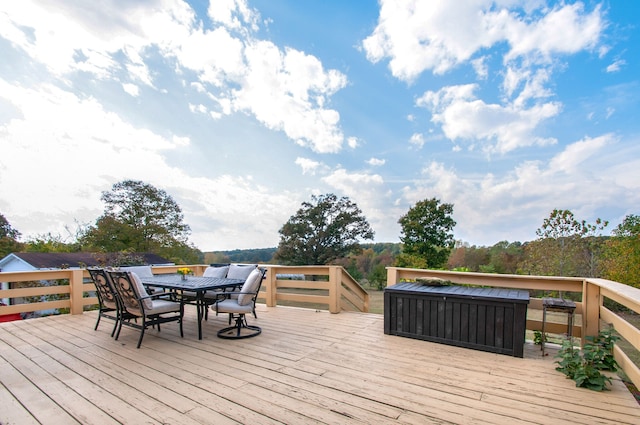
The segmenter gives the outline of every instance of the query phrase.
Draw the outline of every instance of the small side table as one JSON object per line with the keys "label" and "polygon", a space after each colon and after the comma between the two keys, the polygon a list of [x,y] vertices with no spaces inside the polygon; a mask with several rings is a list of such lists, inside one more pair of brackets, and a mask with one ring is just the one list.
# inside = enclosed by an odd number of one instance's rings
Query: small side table
{"label": "small side table", "polygon": [[545,356],[545,348],[546,336],[545,332],[546,318],[547,311],[554,312],[567,313],[567,336],[570,340],[572,339],[574,315],[576,307],[575,302],[561,298],[543,298],[543,313],[542,328],[541,345],[542,355]]}

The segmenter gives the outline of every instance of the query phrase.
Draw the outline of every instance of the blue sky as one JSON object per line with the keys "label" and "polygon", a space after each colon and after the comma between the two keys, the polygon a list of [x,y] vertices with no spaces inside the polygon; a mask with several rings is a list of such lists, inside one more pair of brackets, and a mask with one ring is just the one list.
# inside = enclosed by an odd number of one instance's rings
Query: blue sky
{"label": "blue sky", "polygon": [[312,194],[334,193],[356,202],[373,227],[377,242],[398,242],[400,233],[398,220],[416,202],[434,197],[454,205],[455,238],[470,244],[489,246],[501,241],[528,241],[553,209],[570,209],[579,220],[606,219],[615,227],[627,214],[640,214],[640,29],[640,3],[632,1],[393,1],[195,0],[115,0],[96,2],[22,0],[0,3],[0,211],[25,238],[50,233],[65,237],[79,225],[94,223],[104,210],[99,194],[123,179],[141,180],[167,192],[179,203],[192,230],[191,241],[203,251],[277,246],[280,228]]}

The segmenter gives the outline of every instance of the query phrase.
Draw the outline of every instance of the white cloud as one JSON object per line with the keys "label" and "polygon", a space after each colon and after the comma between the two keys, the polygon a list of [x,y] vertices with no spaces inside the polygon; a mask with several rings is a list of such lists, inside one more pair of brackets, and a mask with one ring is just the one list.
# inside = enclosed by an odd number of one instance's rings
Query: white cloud
{"label": "white cloud", "polygon": [[434,0],[427,2],[417,0],[401,2],[382,0],[378,24],[373,33],[363,41],[363,46],[367,54],[367,58],[373,62],[377,62],[387,57],[390,58],[389,66],[393,75],[402,80],[411,81],[424,71],[430,69],[438,75],[469,59],[478,49],[489,46],[500,39],[500,33],[487,27],[482,9],[488,2],[459,2],[453,3],[446,0]]}
{"label": "white cloud", "polygon": [[[403,202],[410,205],[422,199],[435,197],[444,202],[454,204],[454,217],[458,223],[455,229],[456,237],[476,243],[491,245],[502,239],[525,241],[535,238],[533,223],[540,223],[555,208],[564,208],[572,210],[583,218],[595,217],[608,199],[621,198],[640,199],[635,188],[637,184],[619,177],[625,175],[616,169],[624,163],[629,165],[627,172],[637,176],[637,171],[632,171],[628,162],[629,153],[617,153],[611,149],[616,142],[611,134],[593,138],[587,138],[573,143],[550,159],[546,165],[540,161],[526,161],[517,165],[508,173],[498,176],[491,173],[483,175],[462,175],[454,169],[437,162],[430,163],[422,171],[424,178],[405,188]],[[486,240],[487,229],[491,229],[494,240]],[[634,159],[635,166],[640,166],[639,162]],[[505,226],[504,221],[509,220],[509,225]]]}
{"label": "white cloud", "polygon": [[257,29],[257,21],[259,18],[259,14],[256,10],[249,7],[246,0],[217,0],[209,2],[208,15],[213,21],[221,23],[228,27],[236,29],[241,29],[243,24],[248,24],[253,30]]}
{"label": "white cloud", "polygon": [[606,114],[606,118],[609,119],[615,112],[615,108],[609,107],[607,107]]}
{"label": "white cloud", "polygon": [[123,85],[122,83],[123,90],[130,95],[134,97],[138,97],[139,95],[139,88],[137,85],[128,83],[124,83]]}
{"label": "white cloud", "polygon": [[347,140],[347,144],[349,148],[354,149],[358,147],[361,143],[361,142],[358,138],[354,137],[348,137]]}
{"label": "white cloud", "polygon": [[556,101],[544,103],[543,99],[554,95],[549,85],[554,68],[558,66],[558,58],[585,50],[596,50],[605,25],[600,7],[587,11],[582,3],[567,4],[561,3],[549,8],[545,2],[474,0],[455,1],[441,0],[422,1],[416,0],[397,1],[382,0],[377,27],[362,43],[368,59],[374,63],[388,58],[392,75],[403,81],[412,82],[423,72],[430,71],[439,76],[465,64],[473,68],[479,81],[490,81],[487,50],[491,49],[491,55],[502,55],[503,68],[495,71],[496,76],[503,78],[501,102],[483,100],[472,94],[478,86],[470,84],[446,87],[435,92],[429,91],[418,101],[418,105],[427,106],[432,112],[432,122],[440,124],[445,135],[452,140],[462,139],[483,141],[485,151],[503,153],[526,146],[554,143],[554,139],[539,137],[534,133],[540,124],[559,113],[562,104]]}
{"label": "white cloud", "polygon": [[385,164],[387,162],[383,159],[375,158],[371,157],[367,162],[369,165],[374,166],[381,166]]}
{"label": "white cloud", "polygon": [[557,155],[551,160],[549,168],[558,171],[562,171],[566,173],[578,171],[578,169],[584,161],[594,156],[603,151],[605,146],[610,145],[614,140],[612,135],[604,135],[594,138],[586,138],[567,146],[565,150]]}
{"label": "white cloud", "polygon": [[596,45],[604,25],[599,6],[589,13],[585,12],[583,3],[562,4],[548,10],[544,2],[528,3],[528,9],[521,13],[522,2],[508,1],[471,0],[452,2],[445,0],[432,0],[428,2],[412,0],[402,2],[382,0],[377,26],[372,34],[364,40],[362,44],[370,61],[376,62],[389,57],[389,66],[394,76],[405,81],[411,81],[424,71],[431,70],[436,74],[441,74],[471,59],[476,53],[506,41],[510,47],[505,57],[507,62],[522,56],[529,60],[547,60],[554,53],[573,53]]}
{"label": "white cloud", "polygon": [[425,142],[424,135],[420,133],[415,133],[410,137],[409,142],[410,144],[415,145],[418,149],[422,148]]}
{"label": "white cloud", "polygon": [[[177,34],[176,29],[191,25],[193,13],[186,3],[175,0],[159,0],[159,7],[154,10],[145,4],[137,2],[96,2],[91,8],[81,7],[74,2],[60,1],[53,3],[27,0],[19,2],[3,2],[0,8],[4,13],[5,21],[1,26],[0,35],[16,44],[36,60],[44,64],[54,75],[61,76],[77,70],[88,72],[100,78],[116,78],[115,74],[120,66],[113,57],[122,51],[131,59],[141,57],[138,53],[149,45],[149,36],[157,35],[156,43],[163,45],[171,44]],[[133,67],[129,69],[133,73],[131,77],[145,80],[144,73],[140,68]],[[139,61],[133,60],[134,64],[141,65]],[[109,15],[109,19],[102,18]]]}
{"label": "white cloud", "polygon": [[171,53],[176,56],[181,66],[196,72],[200,82],[211,84],[216,87],[224,89],[229,80],[238,80],[245,73],[245,64],[243,56],[243,41],[232,36],[224,26],[213,30],[193,29]]}
{"label": "white cloud", "polygon": [[346,78],[341,73],[331,70],[326,72],[317,58],[292,49],[287,49],[283,52],[271,42],[261,41],[246,46],[245,55],[247,62],[246,74],[240,89],[234,91],[232,103],[236,109],[251,111],[256,118],[271,129],[284,131],[287,136],[302,146],[306,146],[319,153],[337,152],[341,149],[344,137],[338,126],[339,116],[337,111],[324,108],[325,99],[346,85]]}
{"label": "white cloud", "polygon": [[624,60],[618,59],[606,67],[606,71],[607,73],[611,73],[620,71],[622,67],[626,65],[626,61]]}
{"label": "white cloud", "polygon": [[301,167],[303,174],[309,174],[313,175],[316,171],[322,164],[319,162],[311,160],[312,159],[298,157],[295,161],[295,164]]}
{"label": "white cloud", "polygon": [[[274,191],[257,183],[250,178],[240,176],[223,175],[213,178],[184,176],[173,183],[165,181],[162,187],[175,197],[179,205],[192,205],[185,214],[185,222],[190,224],[193,235],[192,240],[195,245],[204,250],[218,249],[225,250],[242,248],[271,247],[278,245],[278,230],[299,207],[300,195],[286,191]],[[198,188],[187,191],[183,188]],[[259,212],[259,220],[255,219]]]}
{"label": "white cloud", "polygon": [[[553,54],[572,54],[582,50],[594,48],[598,42],[604,26],[599,5],[591,13],[585,13],[584,4],[580,2],[572,4],[561,4],[549,10],[544,10],[540,18],[529,21],[522,19],[515,19],[494,15],[495,23],[504,29],[504,38],[509,42],[511,49],[505,58],[507,61],[524,56],[531,60],[549,61]],[[562,27],[562,31],[557,30]]]}
{"label": "white cloud", "polygon": [[[236,112],[250,113],[270,129],[284,132],[292,141],[320,153],[339,152],[345,140],[339,125],[339,112],[325,107],[328,98],[347,85],[346,76],[335,70],[325,70],[317,58],[295,49],[281,49],[273,43],[255,39],[252,34],[257,30],[258,12],[248,7],[246,0],[228,0],[211,3],[208,12],[216,28],[208,29],[195,19],[195,13],[187,3],[177,0],[156,0],[156,8],[146,3],[129,2],[113,4],[105,1],[86,9],[71,1],[59,1],[54,4],[26,1],[15,3],[11,2],[0,5],[1,17],[0,34],[24,50],[34,59],[44,64],[54,75],[63,78],[78,70],[89,73],[98,78],[120,80],[124,74],[126,79],[155,87],[149,69],[149,52],[158,49],[166,61],[176,59],[176,73],[195,72],[198,82],[189,82],[199,90],[206,90],[215,104],[208,107],[213,118]],[[132,96],[135,92],[130,81],[122,81],[123,87]],[[110,16],[103,20],[99,16]]]}
{"label": "white cloud", "polygon": [[542,121],[558,114],[560,110],[560,104],[551,102],[535,105],[530,108],[524,108],[517,103],[510,105],[487,104],[481,100],[477,99],[474,93],[476,85],[447,86],[436,92],[429,91],[417,100],[417,105],[425,107],[432,113],[432,122],[442,125],[442,129],[446,137],[453,141],[462,140],[479,140],[485,142],[484,151],[488,153],[496,152],[502,154],[525,146],[554,144],[555,140],[536,137],[534,131],[538,124]]}
{"label": "white cloud", "polygon": [[190,102],[188,106],[190,111],[194,113],[198,112],[199,113],[206,113],[208,112],[207,107],[201,104],[191,104]]}
{"label": "white cloud", "polygon": [[482,57],[477,59],[472,60],[471,63],[477,75],[478,79],[485,80],[489,77],[489,71],[488,66],[486,62],[487,58],[486,57]]}
{"label": "white cloud", "polygon": [[348,196],[353,196],[361,192],[364,187],[380,186],[384,181],[381,176],[376,174],[360,173],[350,173],[346,170],[342,168],[339,168],[329,175],[322,178],[322,180]]}

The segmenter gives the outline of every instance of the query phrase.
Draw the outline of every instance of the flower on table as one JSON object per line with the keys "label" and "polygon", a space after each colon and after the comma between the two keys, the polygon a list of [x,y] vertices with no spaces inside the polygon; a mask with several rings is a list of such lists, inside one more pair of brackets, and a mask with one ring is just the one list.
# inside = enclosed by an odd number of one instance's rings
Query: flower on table
{"label": "flower on table", "polygon": [[193,274],[193,272],[190,268],[184,267],[183,268],[179,268],[177,269],[177,273],[184,276],[188,275]]}

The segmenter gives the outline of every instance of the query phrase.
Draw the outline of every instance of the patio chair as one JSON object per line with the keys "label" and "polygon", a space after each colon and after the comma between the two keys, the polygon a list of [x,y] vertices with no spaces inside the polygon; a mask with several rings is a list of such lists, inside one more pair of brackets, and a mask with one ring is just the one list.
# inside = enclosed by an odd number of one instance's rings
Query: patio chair
{"label": "patio chair", "polygon": [[[224,328],[218,331],[218,337],[228,339],[239,339],[257,336],[261,333],[261,328],[257,326],[248,324],[246,318],[246,314],[250,314],[255,312],[255,305],[262,281],[266,273],[266,269],[254,268],[248,276],[239,292],[226,292],[218,294],[219,300],[211,308],[216,311],[216,316],[220,313],[229,313],[229,323],[235,319],[235,325]],[[237,298],[233,296],[237,294]]]}
{"label": "patio chair", "polygon": [[[213,264],[206,268],[203,274],[204,277],[221,277],[231,279],[239,279],[246,280],[251,272],[259,266],[256,264]],[[208,307],[214,304],[219,300],[220,291],[208,291],[204,294],[205,312],[205,320],[208,320]],[[236,293],[240,290],[241,284],[237,287],[231,288],[231,291]],[[236,298],[239,296],[234,294],[229,296],[232,298]],[[254,309],[253,313],[255,318],[257,318],[257,316]],[[228,322],[231,323],[231,317]]]}
{"label": "patio chair", "polygon": [[97,330],[102,317],[109,319],[114,320],[114,326],[110,336],[113,337],[117,329],[120,318],[120,303],[110,279],[104,270],[100,268],[87,268],[87,269],[96,288],[96,292],[99,303],[99,310],[97,319],[94,330]]}
{"label": "patio chair", "polygon": [[[227,278],[240,279],[246,280],[252,271],[259,266],[256,264],[231,264],[229,271],[227,274]],[[257,320],[257,315],[255,309],[255,303],[252,313]],[[238,297],[237,293],[230,296],[230,298],[236,298]],[[233,288],[236,292],[240,290],[241,286],[236,287],[238,288]]]}
{"label": "patio chair", "polygon": [[135,328],[140,329],[140,335],[137,346],[139,349],[143,339],[145,331],[149,326],[157,327],[160,332],[160,324],[175,321],[179,322],[181,338],[183,335],[183,322],[184,308],[182,303],[165,298],[173,294],[163,293],[151,295],[147,293],[141,281],[135,273],[119,271],[108,271],[111,280],[122,302],[122,306],[131,317],[140,318],[142,323],[132,322],[129,320],[120,320],[119,326],[115,336],[117,341],[121,328],[123,324]]}

